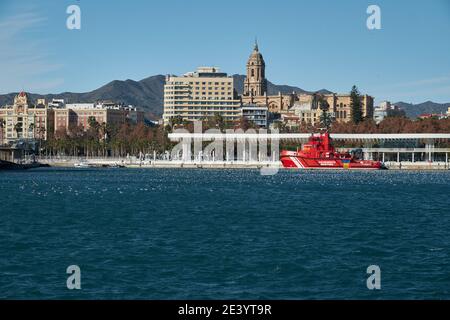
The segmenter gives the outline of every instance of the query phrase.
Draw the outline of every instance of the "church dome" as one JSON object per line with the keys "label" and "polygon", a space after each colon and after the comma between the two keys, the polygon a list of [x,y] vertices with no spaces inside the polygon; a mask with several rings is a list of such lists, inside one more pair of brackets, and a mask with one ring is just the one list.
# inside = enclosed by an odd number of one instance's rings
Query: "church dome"
{"label": "church dome", "polygon": [[255,43],[254,49],[249,58],[248,63],[250,65],[254,64],[255,65],[264,65],[265,63],[262,55],[259,51],[258,45],[259,44]]}

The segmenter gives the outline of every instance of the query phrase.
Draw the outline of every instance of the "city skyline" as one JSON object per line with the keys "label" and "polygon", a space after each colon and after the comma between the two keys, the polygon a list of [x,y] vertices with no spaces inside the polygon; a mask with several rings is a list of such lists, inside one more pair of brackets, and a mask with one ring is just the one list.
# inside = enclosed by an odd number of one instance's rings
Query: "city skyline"
{"label": "city skyline", "polygon": [[[188,4],[176,2],[183,10],[171,11],[171,6],[162,2],[154,6],[141,1],[112,3],[68,1],[55,5],[48,1],[41,2],[25,1],[19,4],[7,1],[0,4],[0,41],[5,45],[1,53],[0,66],[6,76],[0,79],[0,94],[23,90],[35,93],[85,92],[95,89],[113,80],[139,80],[155,74],[183,74],[205,64],[217,66],[229,74],[245,74],[245,64],[256,37],[267,63],[267,79],[273,83],[291,85],[312,91],[324,88],[334,92],[348,92],[353,84],[379,101],[386,100],[418,103],[429,100],[442,103],[450,102],[450,62],[448,58],[450,44],[443,40],[450,29],[450,6],[448,2],[417,3],[377,1],[381,9],[382,30],[368,30],[366,25],[368,1],[346,1],[340,5],[321,2],[316,4],[288,1],[280,6],[273,1],[257,7],[257,1],[249,1],[238,6],[236,2],[227,5],[202,1]],[[80,5],[82,16],[82,30],[68,30],[65,25],[67,17],[66,8],[72,4]]]}

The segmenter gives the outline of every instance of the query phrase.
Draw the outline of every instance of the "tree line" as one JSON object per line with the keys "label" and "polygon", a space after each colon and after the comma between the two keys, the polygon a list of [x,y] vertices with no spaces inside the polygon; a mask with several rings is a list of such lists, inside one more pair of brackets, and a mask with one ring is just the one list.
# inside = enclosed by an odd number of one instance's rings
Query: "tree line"
{"label": "tree line", "polygon": [[[68,130],[64,129],[57,130],[54,134],[50,134],[47,141],[41,141],[40,154],[48,156],[62,155],[69,156],[103,157],[107,156],[118,157],[125,157],[128,155],[152,154],[155,152],[160,155],[169,150],[171,150],[176,143],[169,140],[168,134],[177,129],[184,129],[190,132],[194,132],[194,126],[193,122],[184,120],[178,117],[171,120],[168,125],[149,125],[142,122],[137,124],[125,123],[121,125],[101,124],[96,121],[95,117],[89,117],[87,129],[82,126],[72,126]],[[222,131],[229,129],[241,129],[245,130],[258,128],[244,117],[235,122],[226,122],[222,116],[218,115],[202,121],[202,128],[203,132],[209,129],[218,129]]]}
{"label": "tree line", "polygon": [[171,143],[168,138],[166,128],[162,126],[150,126],[143,123],[134,124],[126,123],[121,125],[99,124],[93,116],[87,120],[89,125],[86,129],[81,126],[74,126],[67,129],[58,130],[52,135],[42,144],[41,153],[48,156],[53,155],[80,156],[94,157],[103,156],[124,157],[128,155],[136,155],[142,153],[162,153],[171,147]]}

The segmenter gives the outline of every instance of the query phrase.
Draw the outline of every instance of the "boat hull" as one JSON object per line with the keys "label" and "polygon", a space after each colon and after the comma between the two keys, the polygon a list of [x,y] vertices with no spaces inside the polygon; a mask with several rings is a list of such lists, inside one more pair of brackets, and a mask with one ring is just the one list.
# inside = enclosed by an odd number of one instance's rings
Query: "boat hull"
{"label": "boat hull", "polygon": [[373,170],[379,170],[384,168],[381,162],[368,160],[355,160],[347,161],[340,159],[311,158],[307,158],[298,156],[285,156],[281,157],[281,161],[284,168],[307,169],[335,169],[350,170],[354,169]]}

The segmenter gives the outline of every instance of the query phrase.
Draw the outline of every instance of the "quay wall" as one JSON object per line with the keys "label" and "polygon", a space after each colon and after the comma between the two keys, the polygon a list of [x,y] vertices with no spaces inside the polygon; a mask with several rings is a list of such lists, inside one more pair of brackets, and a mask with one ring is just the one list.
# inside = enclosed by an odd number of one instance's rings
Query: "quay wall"
{"label": "quay wall", "polygon": [[[129,168],[207,168],[216,169],[231,168],[240,169],[251,168],[256,169],[265,167],[282,168],[280,162],[265,161],[267,162],[251,161],[191,161],[161,160],[141,161],[134,159],[112,158],[98,158],[86,159],[64,158],[55,158],[51,159],[39,159],[40,163],[55,167],[74,167],[76,163],[82,162],[94,166],[121,166]],[[403,161],[401,162],[385,162],[386,168],[393,170],[450,170],[450,163],[442,162],[411,162]]]}

